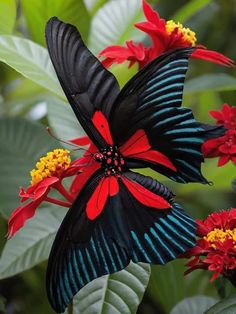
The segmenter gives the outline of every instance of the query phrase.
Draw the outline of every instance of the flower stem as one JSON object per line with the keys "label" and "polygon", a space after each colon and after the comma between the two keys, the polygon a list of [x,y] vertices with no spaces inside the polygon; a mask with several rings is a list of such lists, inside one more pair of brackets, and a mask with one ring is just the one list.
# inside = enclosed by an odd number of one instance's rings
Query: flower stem
{"label": "flower stem", "polygon": [[68,314],[73,314],[73,298],[71,302],[68,306]]}
{"label": "flower stem", "polygon": [[70,202],[73,202],[74,200],[74,199],[71,194],[67,192],[63,185],[62,186],[61,182],[58,182],[55,187],[56,187],[59,192]]}
{"label": "flower stem", "polygon": [[68,202],[63,201],[50,197],[46,197],[44,200],[51,203],[59,205],[65,207],[71,207],[72,204]]}

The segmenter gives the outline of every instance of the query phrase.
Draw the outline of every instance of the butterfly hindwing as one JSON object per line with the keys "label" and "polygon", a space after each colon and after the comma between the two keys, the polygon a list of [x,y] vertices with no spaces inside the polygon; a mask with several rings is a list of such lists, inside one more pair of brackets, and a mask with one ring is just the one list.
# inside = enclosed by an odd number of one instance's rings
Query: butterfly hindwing
{"label": "butterfly hindwing", "polygon": [[109,116],[111,108],[115,99],[119,92],[119,86],[115,78],[110,72],[106,70],[96,57],[92,54],[84,44],[80,34],[74,26],[62,22],[53,16],[48,22],[46,28],[46,40],[50,56],[62,87],[79,121],[91,139],[97,144],[103,145],[104,143],[91,122],[92,116],[96,110],[101,110],[105,116]]}
{"label": "butterfly hindwing", "polygon": [[47,272],[47,291],[49,300],[54,310],[59,313],[63,312],[74,296],[82,287],[94,279],[106,274],[114,273],[126,267],[130,260],[130,253],[131,247],[130,240],[126,236],[128,233],[124,224],[123,217],[120,212],[121,211],[119,194],[108,200],[106,206],[100,216],[93,220],[88,219],[85,209],[88,202],[102,178],[102,174],[98,170],[89,180],[80,193],[67,214],[59,229],[49,257]]}
{"label": "butterfly hindwing", "polygon": [[172,199],[173,195],[166,187],[152,178],[129,172],[124,174],[125,178],[135,184],[144,188],[170,202],[171,207],[163,210],[149,208],[138,202],[125,187],[120,177],[119,182],[120,192],[108,199],[102,212],[95,220],[88,219],[85,209],[86,205],[93,194],[102,177],[101,171],[97,171],[82,190],[62,223],[57,235],[49,258],[47,274],[47,291],[52,306],[57,312],[61,313],[80,289],[89,282],[103,275],[113,273],[123,269],[129,264],[130,260],[146,262],[153,264],[164,264],[173,259],[195,244],[195,224]]}
{"label": "butterfly hindwing", "polygon": [[152,264],[164,264],[174,259],[191,247],[195,245],[196,227],[194,220],[187,215],[178,204],[174,202],[173,195],[168,188],[154,179],[143,175],[131,172],[124,174],[128,179],[144,187],[154,193],[161,196],[171,204],[171,208],[163,210],[158,210],[142,205],[130,195],[127,190],[124,190],[122,195],[125,196],[124,206],[126,210],[126,219],[129,225],[129,233],[132,240],[132,260],[135,262],[144,262]]}

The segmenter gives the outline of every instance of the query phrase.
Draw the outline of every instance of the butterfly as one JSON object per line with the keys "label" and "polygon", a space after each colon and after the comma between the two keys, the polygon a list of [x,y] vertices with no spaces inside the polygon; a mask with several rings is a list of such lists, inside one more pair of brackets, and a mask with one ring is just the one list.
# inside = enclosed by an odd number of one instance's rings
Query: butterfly
{"label": "butterfly", "polygon": [[154,60],[142,69],[120,90],[116,79],[87,48],[76,28],[53,17],[48,22],[46,28],[46,40],[50,56],[62,88],[79,122],[92,142],[89,150],[90,156],[85,158],[91,161],[78,176],[79,181],[81,176],[81,189],[75,201],[61,224],[52,247],[48,263],[46,284],[49,301],[56,312],[63,312],[74,296],[83,286],[94,279],[106,274],[114,273],[126,267],[130,261],[154,264],[165,264],[195,245],[196,226],[194,220],[184,212],[180,205],[175,202],[173,193],[165,186],[153,178],[132,171],[132,169],[149,167],[175,181],[183,183],[192,182],[208,183],[201,173],[200,167],[203,160],[201,145],[207,139],[219,136],[223,131],[221,127],[214,127],[196,122],[190,109],[181,107],[184,82],[188,65],[188,60],[193,50],[192,48],[178,49],[165,54]]}

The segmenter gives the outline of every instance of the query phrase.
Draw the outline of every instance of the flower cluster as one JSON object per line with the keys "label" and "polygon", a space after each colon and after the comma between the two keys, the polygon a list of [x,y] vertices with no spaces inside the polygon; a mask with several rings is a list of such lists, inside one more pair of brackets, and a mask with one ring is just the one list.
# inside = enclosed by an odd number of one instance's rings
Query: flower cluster
{"label": "flower cluster", "polygon": [[202,151],[205,158],[219,157],[218,166],[222,166],[231,161],[236,164],[236,107],[231,107],[227,104],[224,104],[222,110],[216,111],[217,110],[210,111],[211,116],[217,120],[216,125],[223,125],[227,130],[224,136],[209,140],[204,143],[202,147]]}
{"label": "flower cluster", "polygon": [[[55,149],[52,151],[47,153],[47,155],[40,158],[40,160],[36,163],[36,167],[30,172],[31,178],[31,184],[25,189],[21,186],[19,194],[22,205],[18,206],[12,213],[8,221],[8,231],[7,235],[10,239],[18,230],[22,228],[27,220],[33,217],[37,208],[45,201],[65,207],[69,208],[74,200],[76,194],[74,190],[78,191],[78,175],[83,172],[83,163],[87,161],[87,157],[81,158],[72,162],[71,163],[70,151],[63,149]],[[62,184],[63,178],[74,176],[75,177],[68,192]],[[72,143],[80,146],[89,144],[88,138],[84,136],[84,138],[72,140]],[[54,189],[62,196],[59,199],[49,196],[49,193]]]}
{"label": "flower cluster", "polygon": [[144,32],[151,37],[152,45],[147,47],[140,43],[136,44],[131,40],[126,42],[126,47],[117,45],[107,47],[100,52],[99,56],[105,58],[102,62],[104,66],[108,68],[114,63],[122,63],[129,60],[129,67],[130,67],[137,62],[140,68],[141,68],[155,58],[166,52],[170,51],[177,48],[196,47],[196,50],[192,53],[192,57],[208,61],[227,66],[232,66],[234,61],[217,52],[208,50],[202,45],[197,45],[197,41],[196,34],[188,28],[186,28],[178,22],[177,23],[172,20],[167,21],[160,17],[145,0],[143,0],[143,11],[146,18],[146,21],[135,24],[135,27]]}
{"label": "flower cluster", "polygon": [[195,247],[189,250],[184,256],[189,258],[194,257],[187,265],[189,268],[186,273],[188,273],[196,269],[207,269],[213,272],[211,279],[212,282],[221,274],[228,278],[234,283],[234,275],[236,267],[236,208],[232,208],[232,209],[210,214],[204,221],[197,220],[197,234],[199,238]]}

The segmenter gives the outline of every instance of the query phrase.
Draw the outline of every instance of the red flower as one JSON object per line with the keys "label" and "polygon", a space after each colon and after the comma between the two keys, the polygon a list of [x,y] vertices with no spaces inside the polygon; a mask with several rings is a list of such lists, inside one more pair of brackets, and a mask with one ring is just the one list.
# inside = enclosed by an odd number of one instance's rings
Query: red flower
{"label": "red flower", "polygon": [[236,106],[234,106],[232,107],[225,103],[224,105],[223,103],[223,108],[220,110],[219,111],[215,110],[210,111],[211,116],[217,120],[216,124],[222,124],[226,127],[225,128],[236,130]]}
{"label": "red flower", "polygon": [[[50,202],[61,206],[70,207],[74,198],[66,191],[61,182],[65,178],[76,174],[79,169],[75,162],[71,162],[69,151],[61,149],[55,149],[54,151],[47,153],[47,156],[40,158],[36,165],[36,169],[31,171],[31,178],[32,176],[31,185],[26,190],[21,186],[19,195],[22,203],[29,200],[29,202],[23,205],[18,206],[12,213],[8,222],[8,231],[7,235],[10,239],[18,230],[24,226],[26,220],[27,220],[34,216],[37,207],[44,201]],[[53,198],[48,196],[51,188],[55,188],[67,200],[65,201]]]}
{"label": "red flower", "polygon": [[186,273],[188,273],[196,269],[207,269],[213,272],[213,276],[211,277],[211,281],[215,280],[221,273],[232,281],[235,281],[231,277],[232,273],[236,268],[236,208],[231,208],[233,209],[223,211],[218,213],[212,213],[204,221],[198,220],[196,221],[198,226],[197,233],[199,237],[196,246],[185,253],[184,256],[189,258],[194,257],[187,265],[189,268]]}
{"label": "red flower", "polygon": [[168,51],[178,48],[193,47],[198,48],[190,55],[194,58],[202,59],[219,64],[227,66],[232,66],[234,61],[217,52],[208,50],[202,45],[196,45],[196,34],[188,28],[182,27],[184,26],[171,20],[167,21],[159,17],[158,13],[152,9],[152,7],[144,0],[143,1],[143,10],[147,21],[135,24],[135,27],[146,33],[150,36],[153,43],[152,47],[144,47],[140,42],[137,46],[131,41],[126,42],[127,47],[117,46],[110,46],[101,51],[99,55],[105,58],[102,62],[104,66],[108,67],[114,63],[122,63],[127,60],[131,62],[128,66],[132,66],[136,61],[138,63],[140,68],[158,56]]}
{"label": "red flower", "polygon": [[222,109],[218,111],[214,110],[210,111],[211,116],[217,120],[216,124],[220,125],[224,125],[225,128],[229,129],[224,136],[209,140],[204,143],[202,147],[202,151],[205,158],[219,157],[218,166],[222,166],[231,161],[236,164],[236,107],[231,107],[227,104],[224,104]]}

